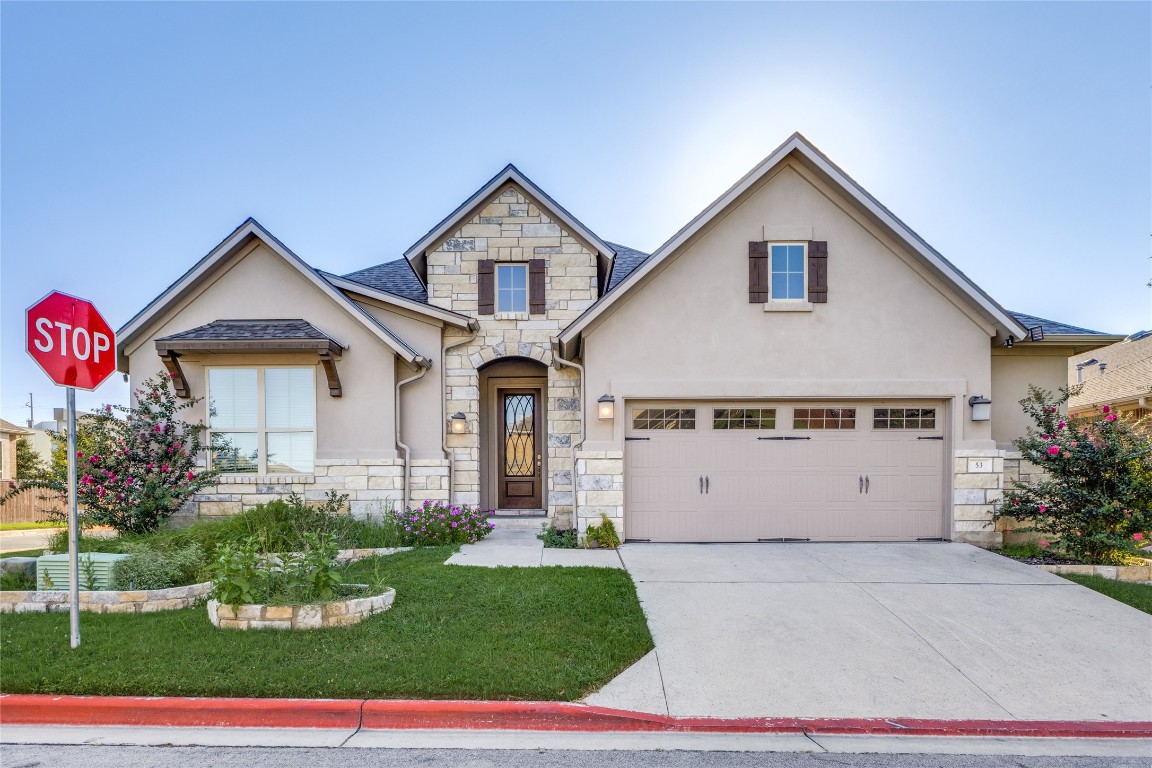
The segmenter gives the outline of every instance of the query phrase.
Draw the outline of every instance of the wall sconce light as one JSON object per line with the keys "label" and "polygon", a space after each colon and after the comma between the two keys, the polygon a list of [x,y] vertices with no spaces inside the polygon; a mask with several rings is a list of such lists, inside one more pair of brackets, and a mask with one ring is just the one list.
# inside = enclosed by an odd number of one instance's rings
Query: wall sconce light
{"label": "wall sconce light", "polygon": [[602,420],[612,420],[614,417],[614,405],[615,399],[612,395],[604,394],[598,400],[598,418]]}
{"label": "wall sconce light", "polygon": [[990,420],[990,410],[991,400],[982,396],[973,396],[969,398],[968,403],[972,410],[971,415],[971,420],[975,422]]}
{"label": "wall sconce light", "polygon": [[453,434],[465,434],[467,431],[467,420],[465,414],[461,412],[454,413],[450,420],[450,432]]}
{"label": "wall sconce light", "polygon": [[1015,339],[1013,335],[1009,334],[1006,338],[1004,342],[1004,346],[1011,349],[1014,345]]}

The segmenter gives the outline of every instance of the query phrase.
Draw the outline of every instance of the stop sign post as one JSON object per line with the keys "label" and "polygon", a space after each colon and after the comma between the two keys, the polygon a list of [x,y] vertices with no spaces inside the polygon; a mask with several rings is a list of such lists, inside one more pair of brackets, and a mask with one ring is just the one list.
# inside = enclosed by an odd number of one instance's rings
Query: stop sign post
{"label": "stop sign post", "polygon": [[115,372],[115,334],[91,302],[55,290],[27,309],[27,351],[55,384],[66,387],[67,416],[69,567],[71,648],[75,649],[80,645],[79,608],[76,423],[75,389],[93,390]]}

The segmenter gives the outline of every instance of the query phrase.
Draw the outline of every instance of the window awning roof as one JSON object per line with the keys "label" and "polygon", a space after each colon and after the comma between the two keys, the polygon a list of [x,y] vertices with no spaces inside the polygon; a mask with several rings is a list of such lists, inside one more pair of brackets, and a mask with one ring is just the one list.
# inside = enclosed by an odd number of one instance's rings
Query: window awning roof
{"label": "window awning roof", "polygon": [[219,320],[155,340],[155,346],[170,374],[177,396],[189,397],[191,393],[179,361],[180,354],[187,352],[312,352],[318,354],[328,380],[330,394],[335,397],[342,396],[342,391],[334,362],[347,347],[303,319],[275,319],[271,320]]}

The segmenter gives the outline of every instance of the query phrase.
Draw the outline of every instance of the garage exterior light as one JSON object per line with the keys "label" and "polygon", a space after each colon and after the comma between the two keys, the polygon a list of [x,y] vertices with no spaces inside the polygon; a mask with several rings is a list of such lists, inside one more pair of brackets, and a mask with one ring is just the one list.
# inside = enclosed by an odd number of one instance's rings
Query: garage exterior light
{"label": "garage exterior light", "polygon": [[615,400],[613,396],[606,394],[598,398],[598,418],[601,420],[610,420],[614,419],[614,404]]}
{"label": "garage exterior light", "polygon": [[450,432],[453,434],[465,434],[467,431],[467,420],[465,414],[461,412],[454,413],[450,420]]}
{"label": "garage exterior light", "polygon": [[972,410],[971,416],[971,420],[975,422],[986,421],[990,421],[990,410],[991,400],[981,395],[979,396],[973,396],[969,398],[968,403]]}

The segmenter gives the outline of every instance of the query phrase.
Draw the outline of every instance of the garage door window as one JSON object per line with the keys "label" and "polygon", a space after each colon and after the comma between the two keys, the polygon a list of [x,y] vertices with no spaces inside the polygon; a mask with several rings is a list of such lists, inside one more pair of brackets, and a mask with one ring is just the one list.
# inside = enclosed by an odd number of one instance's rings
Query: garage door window
{"label": "garage door window", "polygon": [[899,429],[935,429],[936,408],[874,408],[873,413],[873,428],[878,430]]}
{"label": "garage door window", "polygon": [[649,409],[633,409],[632,414],[632,427],[636,430],[694,430],[696,426],[696,409],[679,409],[651,408]]}
{"label": "garage door window", "polygon": [[803,429],[838,430],[854,430],[856,425],[856,408],[796,408],[794,411],[793,428],[799,430]]}
{"label": "garage door window", "polygon": [[713,409],[713,428],[717,430],[740,430],[744,429],[763,430],[776,429],[776,408],[745,408],[743,409]]}

